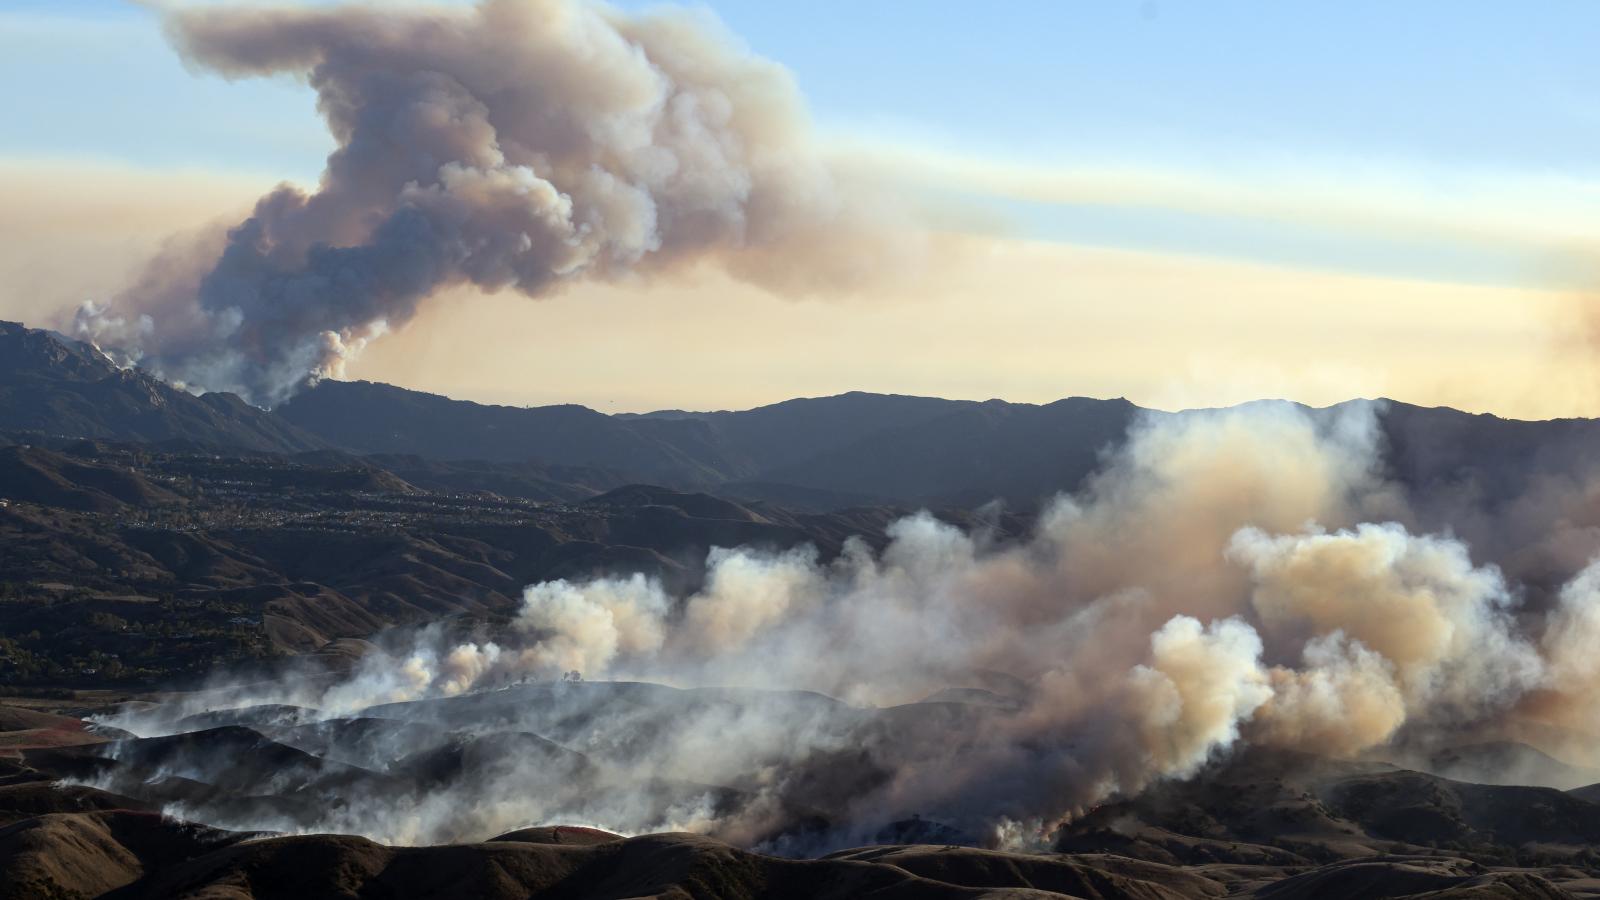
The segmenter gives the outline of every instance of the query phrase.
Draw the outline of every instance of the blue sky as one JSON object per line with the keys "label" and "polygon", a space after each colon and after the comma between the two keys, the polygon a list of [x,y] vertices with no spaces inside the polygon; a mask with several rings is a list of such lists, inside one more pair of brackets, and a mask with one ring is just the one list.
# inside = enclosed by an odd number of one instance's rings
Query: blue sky
{"label": "blue sky", "polygon": [[972,150],[1022,154],[1038,159],[1115,156],[1161,162],[1174,156],[1225,164],[1249,157],[1309,154],[1332,161],[1352,157],[1593,172],[1600,120],[1594,101],[1600,81],[1592,56],[1600,37],[1600,5],[1580,3],[1393,2],[1287,3],[1247,2],[1006,2],[981,5],[940,0],[911,4],[843,2],[789,3],[731,0],[713,6],[750,45],[793,68],[823,121],[905,129],[913,135],[975,145]]}
{"label": "blue sky", "polygon": [[[1600,41],[1600,4],[1455,2],[1288,4],[1223,0],[1202,3],[1023,0],[983,5],[947,0],[901,3],[840,0],[717,0],[708,6],[742,42],[793,71],[822,134],[830,138],[1010,165],[1089,172],[1114,167],[1246,188],[1270,171],[1290,199],[1278,215],[1262,217],[1226,207],[1198,210],[1103,198],[1041,201],[1027,192],[986,200],[1014,231],[1044,239],[1477,283],[1562,280],[1548,247],[1472,246],[1423,228],[1384,237],[1325,222],[1310,198],[1294,209],[1297,185],[1315,179],[1325,199],[1342,182],[1373,193],[1403,183],[1417,218],[1450,219],[1437,201],[1468,192],[1495,194],[1497,209],[1535,219],[1600,220],[1600,197],[1586,191],[1600,179],[1600,71],[1591,58]],[[312,182],[329,147],[307,90],[288,80],[231,83],[187,71],[164,44],[152,11],[118,0],[12,0],[0,14],[0,93],[9,126],[0,130],[0,157],[79,159],[247,172]]]}
{"label": "blue sky", "polygon": [[[1591,60],[1600,38],[1600,5],[1582,2],[1514,4],[1471,2],[1280,4],[1218,0],[1202,3],[1016,1],[984,5],[945,0],[899,3],[840,0],[719,0],[708,6],[754,50],[792,69],[823,129],[940,144],[960,151],[1040,162],[1124,160],[1228,167],[1264,160],[1336,163],[1354,160],[1594,175],[1600,136],[1600,70]],[[231,127],[247,108],[268,130],[308,131],[256,155],[272,166],[314,166],[319,136],[307,95],[286,84],[238,86],[190,76],[165,48],[149,11],[119,0],[10,0],[0,15],[0,66],[14,126],[0,133],[0,153],[111,155],[162,164],[242,164],[235,142],[260,139]],[[97,126],[118,111],[155,117],[152,132],[108,148]]]}

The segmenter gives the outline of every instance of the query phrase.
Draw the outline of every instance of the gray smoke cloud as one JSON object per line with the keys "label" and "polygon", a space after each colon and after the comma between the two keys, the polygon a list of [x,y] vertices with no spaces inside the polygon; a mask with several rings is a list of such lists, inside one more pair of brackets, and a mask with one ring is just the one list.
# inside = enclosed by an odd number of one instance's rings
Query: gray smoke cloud
{"label": "gray smoke cloud", "polygon": [[[1036,843],[1079,812],[1163,778],[1188,777],[1241,743],[1353,757],[1407,739],[1446,738],[1480,726],[1487,734],[1540,699],[1547,723],[1592,722],[1597,668],[1588,650],[1600,635],[1600,566],[1581,572],[1547,616],[1518,616],[1519,594],[1496,567],[1477,563],[1456,537],[1412,532],[1393,488],[1379,476],[1379,433],[1373,404],[1312,413],[1286,403],[1147,417],[1081,494],[1056,500],[1026,540],[1002,543],[920,513],[895,523],[881,553],[853,540],[833,561],[808,550],[714,549],[702,587],[681,598],[641,574],[532,584],[506,636],[454,644],[429,631],[407,645],[372,654],[338,682],[230,688],[112,722],[144,735],[183,730],[175,716],[247,703],[299,704],[315,721],[372,716],[541,734],[601,765],[598,788],[573,799],[541,767],[498,756],[489,781],[413,799],[351,804],[308,824],[250,816],[222,819],[235,827],[341,828],[391,840],[465,840],[536,822],[577,821],[632,832],[684,827],[753,845],[778,840],[800,809],[824,810],[831,829],[808,847],[869,841],[883,825],[920,813],[986,843]],[[738,804],[711,793],[640,787],[664,784],[720,785],[742,792]],[[598,684],[567,684],[556,679],[575,671]]]}
{"label": "gray smoke cloud", "polygon": [[191,8],[166,12],[166,31],[187,64],[231,78],[289,74],[307,81],[337,145],[314,192],[284,184],[259,200],[251,216],[225,233],[174,245],[124,294],[80,309],[73,329],[119,358],[194,389],[233,391],[259,405],[277,404],[314,377],[335,375],[368,342],[409,322],[429,296],[457,284],[543,296],[579,279],[643,278],[705,262],[778,292],[837,291],[894,268],[916,249],[918,234],[891,204],[831,168],[812,138],[801,97],[783,68],[746,52],[708,14],[666,11],[633,17],[588,0],[485,0],[474,8]]}

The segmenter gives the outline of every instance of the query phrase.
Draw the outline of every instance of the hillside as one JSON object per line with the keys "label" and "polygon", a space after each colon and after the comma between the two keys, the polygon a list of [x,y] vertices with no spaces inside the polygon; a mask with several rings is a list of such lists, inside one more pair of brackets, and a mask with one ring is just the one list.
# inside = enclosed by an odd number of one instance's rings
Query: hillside
{"label": "hillside", "polygon": [[376,383],[323,381],[299,394],[274,411],[280,418],[337,446],[362,453],[414,455],[448,460],[533,461],[546,464],[594,467],[624,471],[646,480],[678,484],[710,484],[751,470],[749,461],[721,449],[710,428],[697,420],[630,420],[611,417],[578,405],[565,405],[529,408],[483,405]]}
{"label": "hillside", "polygon": [[268,451],[291,452],[322,448],[325,442],[230,394],[191,395],[140,371],[120,369],[88,345],[52,333],[0,321],[0,432],[152,442],[182,439],[208,445]]}
{"label": "hillside", "polygon": [[541,480],[521,465],[427,463],[412,457],[382,459],[421,483],[417,485],[366,459],[334,452],[225,455],[175,447],[78,441],[50,447],[0,447],[0,676],[21,683],[86,683],[108,676],[124,682],[200,673],[217,664],[312,652],[338,639],[367,638],[387,627],[453,618],[464,628],[485,627],[517,608],[524,586],[545,579],[643,571],[678,592],[696,584],[711,546],[813,547],[830,556],[853,534],[881,544],[886,526],[906,510],[881,506],[817,513],[636,484],[597,493],[619,478],[583,469],[579,484]]}
{"label": "hillside", "polygon": [[501,463],[529,461],[542,466],[593,467],[631,474],[644,481],[819,506],[877,502],[978,505],[999,497],[1026,508],[1061,490],[1075,488],[1099,462],[1102,451],[1119,443],[1139,409],[1126,401],[1076,398],[1042,406],[991,401],[984,403],[856,392],[832,397],[798,399],[740,412],[693,413],[680,411],[610,417],[577,405],[525,408],[483,405],[366,382],[322,382],[275,410],[289,422],[333,444],[364,454],[405,454],[447,460],[485,459]]}
{"label": "hillside", "polygon": [[[797,857],[739,847],[712,835],[668,833],[625,838],[600,828],[563,825],[503,828],[494,798],[509,789],[590,816],[701,797],[725,813],[754,801],[745,790],[679,782],[619,782],[615,764],[652,749],[654,736],[699,717],[781,707],[792,728],[838,730],[875,760],[894,751],[876,721],[887,712],[854,709],[814,696],[677,690],[645,684],[544,684],[492,693],[375,708],[364,717],[319,719],[315,710],[282,706],[223,710],[175,722],[167,737],[136,738],[101,727],[89,734],[75,718],[0,707],[0,738],[14,734],[12,757],[0,766],[0,898],[226,896],[264,899],[317,895],[410,897],[801,897],[1096,898],[1103,900],[1354,897],[1569,898],[1593,895],[1600,805],[1549,789],[1469,784],[1388,766],[1250,751],[1212,765],[1195,780],[1165,783],[1090,811],[1055,833],[1056,848],[979,849],[972,838],[928,818],[887,823],[867,844]],[[393,846],[359,835],[319,833],[328,818],[387,830],[405,810],[423,818],[434,840]],[[812,835],[838,813],[829,798],[807,794],[772,824],[781,832]],[[950,723],[951,701],[900,707],[893,715]],[[284,837],[239,826],[266,821],[312,833]],[[44,730],[78,726],[81,741],[45,741]],[[182,810],[207,825],[154,814],[161,807]],[[93,778],[98,787],[63,786],[62,778]],[[534,725],[561,742],[524,730]]]}

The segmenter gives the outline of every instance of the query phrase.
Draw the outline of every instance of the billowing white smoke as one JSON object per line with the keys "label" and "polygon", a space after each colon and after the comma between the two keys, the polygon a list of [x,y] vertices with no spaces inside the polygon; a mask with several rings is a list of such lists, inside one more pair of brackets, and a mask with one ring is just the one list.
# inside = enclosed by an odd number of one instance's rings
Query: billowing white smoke
{"label": "billowing white smoke", "polygon": [[1422,717],[1449,724],[1476,721],[1502,708],[1541,679],[1541,661],[1530,640],[1516,633],[1509,609],[1513,599],[1497,569],[1473,567],[1465,547],[1451,539],[1410,535],[1399,525],[1364,524],[1351,531],[1270,537],[1253,528],[1238,533],[1229,554],[1249,567],[1255,583],[1251,604],[1263,631],[1282,647],[1305,641],[1305,671],[1285,678],[1286,702],[1267,708],[1268,728],[1311,729],[1325,737],[1336,731],[1344,736],[1338,743],[1349,750],[1381,744],[1406,720]]}
{"label": "billowing white smoke", "polygon": [[1594,560],[1561,589],[1556,606],[1545,615],[1539,643],[1541,653],[1546,662],[1544,681],[1519,705],[1520,721],[1511,723],[1511,736],[1540,743],[1567,758],[1588,766],[1600,765],[1600,693],[1600,610],[1600,559]]}
{"label": "billowing white smoke", "polygon": [[1241,619],[1229,618],[1204,627],[1193,617],[1176,615],[1151,637],[1151,662],[1135,666],[1130,673],[1128,698],[1136,716],[1141,746],[1157,774],[1185,776],[1197,771],[1217,748],[1230,746],[1239,736],[1239,725],[1272,697],[1272,690],[1260,666],[1261,638]]}
{"label": "billowing white smoke", "polygon": [[[869,710],[928,700],[958,702],[947,722],[929,706],[900,707],[869,745],[885,777],[837,798],[851,820],[880,823],[915,811],[940,815],[977,832],[1036,833],[1115,792],[1133,792],[1157,778],[1188,775],[1241,740],[1272,747],[1352,754],[1384,745],[1403,731],[1442,733],[1505,716],[1537,694],[1566,691],[1566,707],[1592,717],[1600,672],[1590,651],[1600,634],[1600,575],[1592,569],[1570,585],[1542,633],[1526,633],[1514,617],[1515,595],[1496,568],[1476,565],[1458,540],[1364,519],[1406,512],[1378,475],[1373,407],[1359,404],[1313,414],[1284,403],[1147,419],[1079,497],[1058,499],[1027,540],[1000,544],[919,513],[895,523],[880,554],[853,540],[838,558],[823,563],[810,551],[714,550],[702,589],[677,599],[643,575],[538,584],[528,589],[508,647],[476,644],[366,659],[354,677],[311,701],[329,715],[381,702],[441,696],[578,671],[587,679],[634,679],[668,684],[819,692]],[[784,792],[793,772],[858,740],[786,708],[781,713],[686,719],[631,763],[639,773]],[[710,816],[704,827],[748,837],[760,827]],[[641,829],[665,824],[658,818],[619,824]]]}
{"label": "billowing white smoke", "polygon": [[669,609],[669,600],[656,584],[637,574],[629,578],[577,586],[561,581],[543,583],[527,589],[524,610],[517,623],[520,630],[545,635],[519,658],[519,665],[532,667],[536,671],[606,671],[620,657],[629,658],[659,650],[665,636],[664,619]]}
{"label": "billowing white smoke", "polygon": [[188,63],[232,78],[291,74],[309,81],[337,146],[311,195],[285,184],[259,200],[251,217],[229,231],[168,252],[121,296],[82,308],[75,329],[107,350],[189,387],[233,391],[262,406],[279,402],[313,376],[333,374],[368,341],[407,323],[430,295],[455,284],[541,296],[575,279],[634,277],[706,261],[777,291],[836,290],[893,267],[917,242],[917,232],[863,185],[843,183],[814,144],[800,97],[786,71],[743,50],[705,13],[657,12],[635,18],[592,0],[485,0],[476,7],[186,8],[166,12],[169,36]]}

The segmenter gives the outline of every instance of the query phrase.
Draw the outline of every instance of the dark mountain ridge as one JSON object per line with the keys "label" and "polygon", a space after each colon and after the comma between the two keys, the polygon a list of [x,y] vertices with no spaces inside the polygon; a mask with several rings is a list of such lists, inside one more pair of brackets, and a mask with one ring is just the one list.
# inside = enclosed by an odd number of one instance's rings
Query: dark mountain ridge
{"label": "dark mountain ridge", "polygon": [[328,443],[297,428],[282,418],[251,406],[233,394],[212,393],[194,396],[137,369],[121,369],[88,344],[14,323],[0,321],[0,432],[34,433],[57,436],[151,442],[184,439],[251,450],[294,452],[326,447]]}
{"label": "dark mountain ridge", "polygon": [[981,402],[855,392],[830,397],[797,399],[745,411],[607,416],[579,406],[521,408],[483,405],[373,383],[324,381],[275,410],[296,426],[353,452],[506,462],[532,459],[543,465],[595,467],[632,474],[642,481],[689,489],[719,489],[751,499],[784,499],[812,506],[829,502],[976,505],[998,498],[1026,507],[1058,491],[1074,489],[1098,463],[1102,452],[1120,441],[1140,409],[1125,400],[1071,398],[1042,406],[993,400]]}
{"label": "dark mountain ridge", "polygon": [[[816,512],[868,505],[973,507],[999,498],[1016,510],[1031,511],[1056,493],[1078,490],[1141,419],[1173,415],[1136,406],[1125,399],[1069,398],[1042,405],[853,392],[829,397],[795,399],[748,410],[607,415],[579,405],[524,407],[485,405],[372,382],[321,381],[269,413],[225,394],[189,395],[135,370],[120,370],[91,347],[51,333],[0,324],[0,443],[71,438],[151,443],[179,441],[225,453],[256,450],[289,453],[338,448],[425,489],[497,494],[545,501],[576,500],[632,483],[645,483]],[[1430,498],[1422,511],[1433,519],[1472,524],[1459,506],[1492,507],[1515,503],[1536,488],[1570,494],[1592,478],[1600,420],[1523,421],[1383,400],[1357,402],[1378,404],[1385,474],[1415,494],[1449,498],[1455,509]]]}
{"label": "dark mountain ridge", "polygon": [[440,459],[514,462],[532,459],[545,463],[615,469],[636,474],[647,480],[680,484],[708,484],[724,479],[728,474],[750,472],[750,462],[719,449],[706,425],[695,420],[621,420],[575,404],[527,408],[478,404],[376,383],[321,381],[276,409],[275,414],[294,426],[318,435],[331,444],[362,453],[409,454]]}

